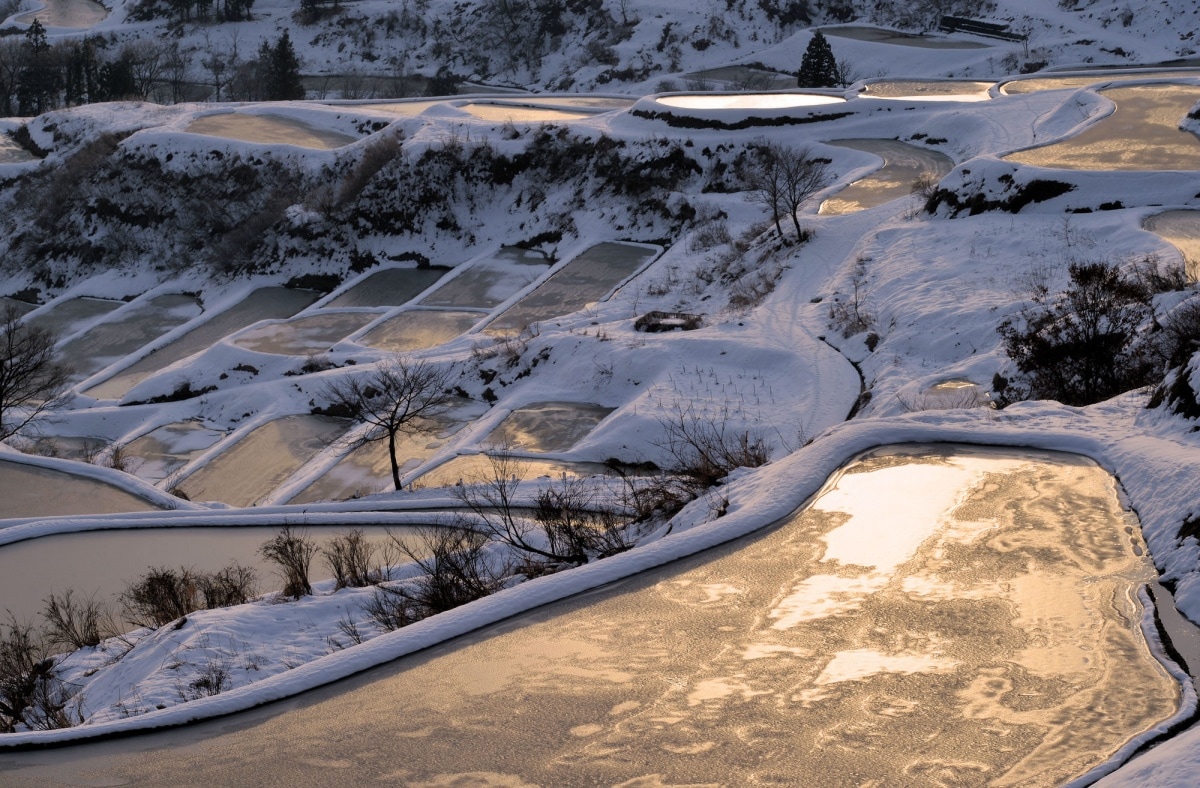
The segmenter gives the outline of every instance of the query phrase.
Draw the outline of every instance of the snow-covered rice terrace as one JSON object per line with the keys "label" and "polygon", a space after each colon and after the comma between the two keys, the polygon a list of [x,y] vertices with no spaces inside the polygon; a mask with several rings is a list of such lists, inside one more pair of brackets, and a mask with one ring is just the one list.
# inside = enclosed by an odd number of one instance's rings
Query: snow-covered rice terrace
{"label": "snow-covered rice terrace", "polygon": [[[92,275],[51,288],[23,320],[55,328],[78,369],[72,395],[37,437],[61,456],[33,456],[34,440],[0,450],[0,544],[35,545],[52,534],[132,528],[433,525],[462,507],[454,483],[504,446],[529,491],[568,471],[614,490],[620,481],[591,471],[607,460],[665,463],[663,424],[683,412],[763,435],[771,462],[733,475],[618,555],[513,584],[496,594],[388,633],[364,621],[368,591],[318,583],[316,594],[284,605],[269,599],[191,614],[179,625],[139,633],[64,657],[63,674],[81,690],[81,726],[0,735],[0,748],[69,742],[236,713],[405,658],[309,698],[237,716],[233,734],[210,724],[145,740],[0,755],[0,783],[19,785],[73,779],[212,782],[373,777],[413,783],[485,778],[496,784],[647,781],[793,782],[863,779],[918,784],[1087,784],[1190,784],[1197,777],[1194,687],[1174,648],[1162,642],[1147,591],[1156,570],[1186,616],[1200,621],[1200,543],[1179,533],[1200,492],[1200,445],[1186,417],[1147,407],[1144,389],[1079,409],[1041,400],[988,408],[994,377],[1006,364],[996,327],[1017,313],[1032,284],[1061,290],[1069,263],[1083,259],[1184,261],[1196,201],[1195,74],[1169,73],[1110,87],[1121,75],[1098,75],[1092,86],[1050,79],[1027,92],[906,80],[873,95],[787,92],[647,95],[629,107],[566,96],[525,103],[463,97],[412,104],[290,102],[268,107],[90,107],[56,114],[55,124],[130,132],[118,145],[174,167],[229,155],[320,170],[393,134],[415,150],[480,143],[508,150],[529,136],[561,133],[679,146],[702,162],[752,141],[805,146],[828,162],[830,182],[805,203],[798,219],[812,238],[780,244],[761,204],[723,181],[662,196],[667,214],[689,208],[695,221],[679,238],[648,234],[601,200],[571,214],[572,228],[518,253],[511,244],[537,235],[511,204],[472,206],[471,243],[459,243],[448,219],[419,254],[372,249],[373,260],[320,293],[271,272],[217,281],[188,271]],[[388,492],[386,460],[351,419],[313,413],[329,382],[369,369],[398,348],[463,371],[455,407],[403,445],[404,492]],[[902,182],[922,179],[956,193],[999,199],[1017,185],[1053,178],[1070,188],[1010,211],[929,214]],[[903,450],[845,467],[858,454],[884,445],[950,443],[1021,448],[1016,452]],[[54,131],[41,118],[27,126],[50,159],[0,163],[0,176],[54,165]],[[216,663],[228,674],[224,692],[180,703],[189,682]],[[701,318],[691,331],[640,332],[634,322],[651,312]],[[403,766],[369,751],[402,726]],[[18,297],[35,282],[11,273],[0,291]],[[349,616],[362,643],[333,645]],[[315,209],[297,202],[287,220],[302,227]],[[1036,465],[1028,449],[1071,452]],[[118,446],[124,470],[81,460],[110,458]],[[1157,304],[1165,313],[1185,297],[1169,292]],[[723,281],[714,269],[751,260]],[[829,32],[882,43],[852,28]],[[885,475],[884,491],[858,487]],[[765,271],[771,286],[749,298]]]}

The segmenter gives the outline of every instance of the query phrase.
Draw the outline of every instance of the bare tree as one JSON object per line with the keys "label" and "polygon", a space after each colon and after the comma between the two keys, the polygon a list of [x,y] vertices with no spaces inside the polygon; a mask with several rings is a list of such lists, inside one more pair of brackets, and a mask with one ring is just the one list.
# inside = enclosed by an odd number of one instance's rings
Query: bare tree
{"label": "bare tree", "polygon": [[754,145],[751,162],[742,170],[743,181],[755,202],[765,205],[771,212],[773,221],[780,237],[784,236],[780,217],[785,213],[790,214],[798,239],[804,237],[796,214],[804,201],[824,187],[827,181],[827,161],[813,157],[809,148],[792,148],[779,143],[760,140]]}
{"label": "bare tree", "polygon": [[326,386],[322,395],[331,402],[329,411],[348,415],[376,427],[363,438],[364,443],[387,439],[393,484],[396,490],[402,489],[397,452],[397,436],[417,429],[418,422],[430,419],[444,412],[452,396],[448,390],[450,379],[448,370],[399,355],[380,364],[374,372],[363,376],[345,377]]}
{"label": "bare tree", "polygon": [[31,424],[56,405],[69,380],[70,368],[56,360],[55,337],[51,332],[22,323],[20,313],[10,306],[0,316],[0,441],[9,438]]}
{"label": "bare tree", "polygon": [[318,551],[318,547],[304,531],[295,532],[286,524],[272,539],[260,546],[259,553],[265,560],[276,564],[285,584],[281,594],[297,599],[313,593],[309,578],[309,570],[312,559]]}

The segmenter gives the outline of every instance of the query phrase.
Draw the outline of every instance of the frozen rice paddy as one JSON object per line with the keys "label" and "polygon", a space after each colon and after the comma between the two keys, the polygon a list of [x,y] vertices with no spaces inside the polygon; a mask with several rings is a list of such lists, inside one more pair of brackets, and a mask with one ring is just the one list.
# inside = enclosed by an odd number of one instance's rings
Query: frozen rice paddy
{"label": "frozen rice paddy", "polygon": [[489,333],[502,333],[521,330],[534,323],[580,310],[589,303],[601,299],[658,255],[659,248],[623,243],[603,243],[590,248],[553,274],[534,290],[504,312],[488,326]]}
{"label": "frozen rice paddy", "polygon": [[519,408],[511,412],[487,438],[487,443],[509,449],[544,453],[568,451],[588,434],[615,409],[586,403],[558,402],[545,402]]}
{"label": "frozen rice paddy", "polygon": [[195,296],[181,294],[162,294],[132,305],[113,317],[95,325],[82,334],[66,341],[60,347],[61,358],[75,370],[75,379],[84,379],[124,357],[169,331],[200,315],[202,310]]}
{"label": "frozen rice paddy", "polygon": [[436,347],[464,333],[487,316],[484,312],[421,309],[403,312],[376,326],[355,341],[392,352],[408,352]]}
{"label": "frozen rice paddy", "polygon": [[394,779],[413,785],[477,782],[500,785],[596,783],[628,784],[754,784],[920,784],[1057,786],[1103,763],[1140,732],[1171,717],[1181,705],[1179,685],[1146,647],[1137,588],[1156,576],[1132,522],[1117,500],[1111,477],[1089,461],[1073,457],[944,447],[877,452],[848,467],[809,505],[776,528],[520,616],[289,702],[222,721],[146,737],[134,749],[100,743],[64,751],[6,756],[10,776],[24,785],[86,772],[93,780],[158,783],[185,773],[195,782],[338,781],[351,771],[361,780]]}
{"label": "frozen rice paddy", "polygon": [[1143,222],[1144,228],[1158,235],[1176,247],[1184,258],[1189,276],[1194,280],[1200,277],[1200,211],[1190,210],[1165,211],[1149,217]]}
{"label": "frozen rice paddy", "polygon": [[745,94],[693,94],[661,96],[656,99],[657,103],[670,107],[686,109],[775,109],[808,107],[842,103],[846,100],[838,96],[798,93],[747,93]]}
{"label": "frozen rice paddy", "polygon": [[229,112],[202,116],[191,122],[185,130],[192,133],[264,144],[287,144],[311,149],[326,150],[338,148],[356,141],[356,137],[317,127],[297,119],[275,114],[250,114]]}
{"label": "frozen rice paddy", "polygon": [[341,292],[323,306],[333,308],[353,307],[366,308],[402,305],[430,287],[445,275],[449,269],[441,267],[427,268],[399,268],[382,270],[368,276]]}
{"label": "frozen rice paddy", "polygon": [[57,470],[4,460],[0,460],[0,519],[12,518],[147,511],[158,508],[146,500],[110,484]]}
{"label": "frozen rice paddy", "polygon": [[291,316],[315,302],[318,294],[313,291],[275,287],[256,289],[239,303],[212,317],[179,338],[128,366],[109,379],[83,392],[98,399],[119,399],[137,384],[176,362],[207,349],[219,340],[260,320],[283,319]]}
{"label": "frozen rice paddy", "polygon": [[217,501],[240,507],[252,506],[261,501],[303,465],[343,435],[350,425],[346,420],[307,415],[296,415],[274,420],[256,428],[181,481],[177,486],[191,501]]}
{"label": "frozen rice paddy", "polygon": [[1010,161],[1049,168],[1079,170],[1144,171],[1175,171],[1200,169],[1200,139],[1195,134],[1180,129],[1179,124],[1200,98],[1200,86],[1170,85],[1156,85],[1105,89],[1100,94],[1116,103],[1116,110],[1067,140],[1010,154],[1003,158]]}
{"label": "frozen rice paddy", "polygon": [[13,21],[22,24],[31,24],[36,18],[46,27],[76,29],[84,29],[96,26],[107,18],[109,11],[105,6],[93,0],[39,0],[42,8],[16,17]]}
{"label": "frozen rice paddy", "polygon": [[[94,596],[115,612],[120,610],[119,596],[129,583],[146,574],[150,568],[183,569],[209,573],[218,571],[233,562],[256,571],[258,591],[265,593],[283,586],[271,565],[263,561],[258,549],[280,531],[278,527],[238,525],[229,527],[139,528],[88,531],[40,537],[4,546],[0,551],[0,595],[5,608],[21,620],[37,620],[50,593],[61,594],[70,589],[77,598]],[[332,527],[312,527],[302,531],[320,545],[347,529]],[[362,527],[370,543],[378,548],[387,541],[384,527]],[[325,580],[330,574],[322,561],[312,563],[312,581]],[[397,527],[393,532],[416,547],[409,530]]]}
{"label": "frozen rice paddy", "polygon": [[376,312],[336,312],[312,314],[284,322],[273,323],[248,329],[233,340],[239,346],[262,353],[303,356],[323,352],[363,327],[378,316]]}
{"label": "frozen rice paddy", "polygon": [[429,306],[489,308],[497,306],[522,289],[531,284],[548,270],[550,262],[544,253],[513,247],[504,247],[490,257],[471,265],[445,282],[432,293],[422,299],[421,304]]}
{"label": "frozen rice paddy", "polygon": [[953,162],[944,154],[899,141],[876,139],[836,140],[829,144],[873,154],[883,159],[883,164],[879,169],[852,183],[823,202],[819,210],[820,214],[837,215],[852,213],[887,203],[912,194],[914,184],[923,179],[940,180],[953,167]]}

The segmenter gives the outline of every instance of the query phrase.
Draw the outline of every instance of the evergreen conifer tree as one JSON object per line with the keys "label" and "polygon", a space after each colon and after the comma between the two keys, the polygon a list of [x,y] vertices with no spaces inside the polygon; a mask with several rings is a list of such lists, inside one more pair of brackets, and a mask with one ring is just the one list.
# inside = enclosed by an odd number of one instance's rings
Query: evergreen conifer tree
{"label": "evergreen conifer tree", "polygon": [[287,100],[304,99],[305,90],[301,81],[300,64],[286,29],[272,48],[264,41],[259,52],[259,66],[261,70],[263,95],[266,100]]}
{"label": "evergreen conifer tree", "polygon": [[838,67],[830,45],[820,30],[814,32],[813,36],[803,56],[801,66],[797,76],[799,87],[815,88],[834,87],[839,83]]}

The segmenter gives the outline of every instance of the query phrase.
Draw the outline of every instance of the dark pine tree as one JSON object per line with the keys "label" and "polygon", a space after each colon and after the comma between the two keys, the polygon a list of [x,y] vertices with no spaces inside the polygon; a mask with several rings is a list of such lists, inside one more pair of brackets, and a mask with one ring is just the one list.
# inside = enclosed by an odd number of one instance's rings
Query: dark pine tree
{"label": "dark pine tree", "polygon": [[264,41],[260,49],[259,57],[262,80],[263,97],[268,100],[288,100],[303,99],[306,93],[301,80],[300,65],[288,33],[286,29],[272,48]]}
{"label": "dark pine tree", "polygon": [[797,76],[798,80],[798,86],[804,88],[817,88],[834,87],[839,84],[839,79],[837,63],[829,43],[820,31],[815,31],[813,36],[803,56],[801,66]]}

